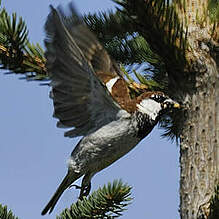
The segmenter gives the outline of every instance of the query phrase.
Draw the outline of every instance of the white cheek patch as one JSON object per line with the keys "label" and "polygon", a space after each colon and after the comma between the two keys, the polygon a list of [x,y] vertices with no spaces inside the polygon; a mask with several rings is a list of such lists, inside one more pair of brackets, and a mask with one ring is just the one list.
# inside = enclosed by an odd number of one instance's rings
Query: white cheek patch
{"label": "white cheek patch", "polygon": [[137,103],[138,111],[139,111],[143,113],[148,115],[152,120],[155,120],[158,115],[158,114],[162,108],[161,107],[160,103],[157,102],[151,99],[146,99],[142,100],[138,105]]}
{"label": "white cheek patch", "polygon": [[106,86],[109,92],[112,93],[112,88],[117,81],[117,80],[121,78],[118,76],[117,77],[110,79],[106,84]]}

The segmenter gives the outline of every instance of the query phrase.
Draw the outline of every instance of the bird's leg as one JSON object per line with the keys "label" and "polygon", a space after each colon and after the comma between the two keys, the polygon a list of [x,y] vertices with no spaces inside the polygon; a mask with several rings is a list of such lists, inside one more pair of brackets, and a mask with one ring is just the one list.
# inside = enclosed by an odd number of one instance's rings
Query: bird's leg
{"label": "bird's leg", "polygon": [[81,185],[81,186],[74,184],[70,185],[69,188],[74,187],[77,189],[78,189],[82,190],[80,192],[79,200],[80,199],[84,198],[82,197],[85,196],[89,195],[89,193],[91,189],[91,183],[90,181],[88,185],[83,185],[85,186]]}
{"label": "bird's leg", "polygon": [[88,196],[91,189],[91,179],[93,175],[93,174],[88,173],[83,177],[81,185],[81,189],[79,197],[80,200],[82,200],[84,196]]}
{"label": "bird's leg", "polygon": [[82,184],[81,189],[79,199],[82,200],[84,196],[88,196],[91,189],[91,182],[88,183],[90,184],[83,186]]}

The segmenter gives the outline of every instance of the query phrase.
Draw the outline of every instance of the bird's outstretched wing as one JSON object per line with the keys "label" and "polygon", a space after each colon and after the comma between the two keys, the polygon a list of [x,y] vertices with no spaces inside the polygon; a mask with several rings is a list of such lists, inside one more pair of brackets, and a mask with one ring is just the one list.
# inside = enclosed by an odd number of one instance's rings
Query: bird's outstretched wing
{"label": "bird's outstretched wing", "polygon": [[87,134],[116,119],[117,112],[121,109],[119,105],[114,100],[106,88],[105,83],[106,78],[112,79],[116,76],[119,76],[119,72],[115,64],[111,60],[107,53],[95,37],[82,22],[72,6],[70,6],[71,17],[66,16],[61,8],[57,10],[51,7],[51,12],[48,17],[45,26],[47,36],[45,41],[47,64],[47,68],[51,76],[51,85],[52,87],[51,96],[54,102],[54,116],[59,118],[58,127],[75,128],[66,132],[64,136],[74,137]]}

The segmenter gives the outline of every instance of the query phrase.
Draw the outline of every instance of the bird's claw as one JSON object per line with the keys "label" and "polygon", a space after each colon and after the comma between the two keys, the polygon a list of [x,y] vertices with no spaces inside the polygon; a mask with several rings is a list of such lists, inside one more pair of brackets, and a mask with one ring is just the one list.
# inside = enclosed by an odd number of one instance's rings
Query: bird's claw
{"label": "bird's claw", "polygon": [[70,185],[69,188],[75,187],[76,189],[80,189],[81,191],[80,192],[79,199],[82,200],[84,196],[88,196],[91,189],[91,182],[89,185],[85,186],[81,186],[74,184]]}
{"label": "bird's claw", "polygon": [[90,192],[91,188],[91,183],[88,185],[83,187],[82,185],[81,189],[79,199],[82,200],[84,196],[88,196]]}

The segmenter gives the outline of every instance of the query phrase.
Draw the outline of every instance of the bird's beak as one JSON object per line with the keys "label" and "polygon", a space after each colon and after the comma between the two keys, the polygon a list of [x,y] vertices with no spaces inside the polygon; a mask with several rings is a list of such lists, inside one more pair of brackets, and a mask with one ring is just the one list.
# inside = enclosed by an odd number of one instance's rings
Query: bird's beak
{"label": "bird's beak", "polygon": [[174,101],[171,99],[167,99],[163,104],[163,109],[165,109],[169,107],[174,108],[178,108],[179,109],[180,108],[180,104],[175,101]]}
{"label": "bird's beak", "polygon": [[180,108],[180,104],[178,103],[174,103],[173,107],[176,108]]}

